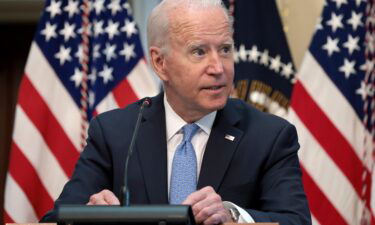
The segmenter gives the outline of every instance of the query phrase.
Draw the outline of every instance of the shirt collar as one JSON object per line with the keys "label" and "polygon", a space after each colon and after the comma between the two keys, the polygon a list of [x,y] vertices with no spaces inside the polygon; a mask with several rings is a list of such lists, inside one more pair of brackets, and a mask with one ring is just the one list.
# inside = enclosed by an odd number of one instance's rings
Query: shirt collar
{"label": "shirt collar", "polygon": [[[164,95],[164,101],[165,111],[166,123],[167,137],[167,141],[168,141],[179,131],[180,131],[183,126],[187,124],[172,108],[168,102],[166,96],[165,92]],[[215,119],[217,112],[217,110],[206,115],[199,120],[195,122],[200,128],[201,129],[209,136],[212,129],[213,123]]]}

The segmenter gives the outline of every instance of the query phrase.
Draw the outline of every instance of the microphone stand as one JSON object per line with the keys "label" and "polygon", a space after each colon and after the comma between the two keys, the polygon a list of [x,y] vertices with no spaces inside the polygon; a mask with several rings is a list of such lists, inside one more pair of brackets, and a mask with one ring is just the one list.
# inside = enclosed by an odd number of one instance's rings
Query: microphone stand
{"label": "microphone stand", "polygon": [[149,107],[151,104],[151,99],[149,98],[145,98],[141,105],[136,123],[135,128],[131,141],[125,163],[124,176],[124,184],[122,190],[122,198],[121,205],[124,206],[129,206],[130,204],[130,194],[128,184],[128,173],[129,161],[131,156],[133,152],[135,141],[137,137],[142,116],[143,111],[145,107]]}

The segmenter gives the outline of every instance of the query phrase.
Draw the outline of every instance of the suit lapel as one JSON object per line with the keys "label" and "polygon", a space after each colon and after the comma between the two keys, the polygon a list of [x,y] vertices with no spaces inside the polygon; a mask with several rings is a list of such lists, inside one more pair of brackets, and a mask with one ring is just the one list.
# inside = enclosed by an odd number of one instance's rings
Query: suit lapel
{"label": "suit lapel", "polygon": [[165,114],[163,102],[163,93],[152,99],[153,102],[151,107],[144,110],[142,126],[139,131],[139,137],[137,141],[137,153],[138,153],[146,187],[149,198],[151,204],[168,204],[167,183],[167,152],[166,135]]}
{"label": "suit lapel", "polygon": [[203,159],[199,178],[197,188],[199,189],[206,186],[212,186],[217,192],[222,180],[229,165],[233,155],[239,143],[243,133],[243,131],[234,126],[240,119],[238,112],[234,110],[234,108],[230,106],[228,101],[227,106],[222,110],[219,111],[215,120],[206,148]]}

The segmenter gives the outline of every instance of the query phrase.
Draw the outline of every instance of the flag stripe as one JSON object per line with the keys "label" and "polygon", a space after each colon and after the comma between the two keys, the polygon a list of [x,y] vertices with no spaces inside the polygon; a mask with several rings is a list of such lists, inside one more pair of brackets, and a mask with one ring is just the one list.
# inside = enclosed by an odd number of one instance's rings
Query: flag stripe
{"label": "flag stripe", "polygon": [[[50,208],[53,203],[53,199],[49,195],[44,187],[37,174],[35,170],[27,159],[20,150],[18,146],[13,142],[9,170],[10,173],[21,188],[26,194],[31,204],[36,210],[38,217],[42,217]],[[27,176],[24,175],[27,174]]]}
{"label": "flag stripe", "polygon": [[320,224],[314,215],[312,213],[311,217],[312,225],[320,225]]}
{"label": "flag stripe", "polygon": [[100,103],[96,108],[97,115],[98,114],[103,113],[103,112],[115,109],[119,107],[119,106],[116,99],[114,97],[112,92],[111,91]]}
{"label": "flag stripe", "polygon": [[14,126],[14,136],[13,140],[17,145],[22,152],[36,170],[43,184],[52,198],[55,199],[59,196],[64,185],[67,182],[68,178],[51,151],[48,147],[37,129],[31,121],[27,117],[21,107],[17,104],[16,111],[16,119]]}
{"label": "flag stripe", "polygon": [[4,221],[8,221],[8,223],[14,223],[14,221],[12,219],[4,209],[4,214],[3,215]]}
{"label": "flag stripe", "polygon": [[[292,106],[298,116],[309,129],[312,134],[318,141],[342,171],[348,178],[360,196],[362,189],[362,180],[363,166],[361,161],[355,153],[353,149],[347,141],[337,129],[316,104],[309,94],[306,91],[300,82],[297,82],[294,87],[294,91],[299,92],[298,96],[295,96],[295,101],[293,101]],[[367,175],[368,179],[366,181],[369,186],[371,178]],[[336,147],[340,145],[340,149]],[[319,123],[315,122],[319,120]]]}
{"label": "flag stripe", "polygon": [[[292,107],[289,110],[289,119],[293,121],[298,133],[300,145],[303,146],[299,152],[299,158],[304,169],[314,181],[322,192],[341,215],[346,220],[348,224],[357,224],[358,220],[357,210],[358,210],[357,205],[361,202],[357,194],[349,180],[337,166],[327,153],[312,135],[295,113]],[[305,185],[306,192],[309,192],[309,186]],[[321,165],[325,166],[318,166],[317,162]]]}
{"label": "flag stripe", "polygon": [[59,123],[55,118],[48,106],[43,100],[37,91],[29,81],[28,76],[24,76],[21,85],[21,91],[19,95],[19,103],[27,115],[37,128],[52,152],[58,160],[61,166],[68,176],[72,174],[75,164],[79,156],[78,150],[74,146],[61,127]]}
{"label": "flag stripe", "polygon": [[303,176],[303,181],[305,188],[308,199],[309,205],[313,215],[318,219],[321,224],[348,224],[337,211],[326,196],[322,193],[320,189],[308,173],[302,166]]}
{"label": "flag stripe", "polygon": [[75,147],[75,148],[80,150],[81,139],[80,133],[80,129],[77,129],[77,124],[81,124],[81,115],[79,109],[66,89],[61,82],[36,43],[34,41],[31,46],[30,53],[25,70],[25,73],[29,75],[28,78],[43,99],[58,122]]}
{"label": "flag stripe", "polygon": [[142,61],[141,59],[130,73],[127,78],[131,87],[135,94],[138,98],[142,98],[156,95],[159,91],[155,81],[153,77],[151,76],[147,66],[146,65],[144,58]]}
{"label": "flag stripe", "polygon": [[[4,208],[11,219],[11,221],[18,223],[23,223],[33,221],[37,221],[38,219],[36,214],[25,193],[21,188],[15,181],[9,171],[7,177],[6,186],[7,194],[5,195]],[[9,223],[10,221],[5,220]]]}
{"label": "flag stripe", "polygon": [[118,86],[113,89],[113,96],[116,101],[118,106],[121,108],[125,106],[138,100],[139,99],[135,94],[127,79],[125,79],[117,85]]}

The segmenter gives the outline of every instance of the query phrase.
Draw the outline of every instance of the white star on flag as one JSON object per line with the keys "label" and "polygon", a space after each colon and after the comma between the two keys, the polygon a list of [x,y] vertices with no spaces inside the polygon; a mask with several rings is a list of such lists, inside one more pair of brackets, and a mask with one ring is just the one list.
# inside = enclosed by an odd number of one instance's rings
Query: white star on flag
{"label": "white star on flag", "polygon": [[106,43],[106,48],[104,49],[104,53],[106,56],[106,61],[109,62],[113,57],[115,60],[116,56],[116,52],[115,54],[116,49],[116,45],[114,45],[116,44],[112,45],[108,43]]}
{"label": "white star on flag", "polygon": [[71,38],[75,38],[76,36],[75,31],[74,33],[75,25],[76,24],[71,24],[71,25],[67,22],[64,23],[64,28],[60,30],[59,34],[64,36],[64,40],[65,42],[69,40]]}
{"label": "white star on flag", "polygon": [[121,11],[122,7],[121,9],[120,1],[118,0],[112,0],[110,4],[109,3],[108,7],[111,11],[112,16],[113,15],[116,15],[117,12]]}
{"label": "white star on flag", "polygon": [[83,78],[83,74],[82,73],[79,69],[80,68],[76,68],[74,69],[74,73],[70,78],[70,80],[74,82],[75,83],[75,87],[78,88],[81,83]]}
{"label": "white star on flag", "polygon": [[125,59],[126,62],[130,60],[131,57],[136,57],[136,55],[134,51],[135,46],[133,45],[135,44],[128,45],[128,43],[124,43],[123,49],[120,51],[120,55],[122,55],[126,58]]}
{"label": "white star on flag", "polygon": [[331,26],[332,31],[335,32],[339,28],[343,28],[342,20],[343,16],[344,15],[337,15],[334,13],[331,14],[331,19],[327,21],[327,25]]}
{"label": "white star on flag", "polygon": [[289,64],[284,64],[282,65],[282,69],[281,74],[287,78],[288,80],[293,73],[294,73],[293,68],[293,66],[291,62],[287,63]]}
{"label": "white star on flag", "polygon": [[105,2],[105,0],[95,0],[95,2],[93,4],[93,8],[94,8],[97,15],[98,15],[103,11],[105,10],[104,4]]}
{"label": "white star on flag", "polygon": [[365,100],[368,94],[367,92],[367,88],[365,82],[363,81],[362,80],[360,88],[356,90],[356,94],[360,95],[363,101],[364,100]]}
{"label": "white star on flag", "polygon": [[126,9],[128,14],[131,15],[132,14],[132,10],[130,4],[127,2],[123,4],[123,8],[125,8]]}
{"label": "white star on flag", "polygon": [[72,59],[70,55],[71,48],[70,47],[66,48],[62,45],[61,44],[59,52],[55,54],[55,58],[59,59],[60,63],[60,65],[62,65],[67,61],[71,61]]}
{"label": "white star on flag", "polygon": [[107,82],[113,80],[112,71],[113,73],[113,68],[111,68],[106,65],[104,65],[103,69],[100,73],[99,71],[99,77],[102,77],[103,79],[103,83],[105,84],[109,83]]}
{"label": "white star on flag", "polygon": [[358,45],[359,37],[357,37],[353,38],[349,33],[347,42],[344,43],[343,46],[348,49],[349,54],[351,55],[355,50],[359,51],[360,49]]}
{"label": "white star on flag", "polygon": [[78,1],[70,0],[69,0],[68,5],[64,7],[64,11],[68,12],[69,18],[73,17],[75,15],[73,14],[78,14],[79,12]]}
{"label": "white star on flag", "polygon": [[356,31],[358,27],[359,26],[363,26],[363,24],[361,20],[362,16],[362,13],[358,13],[358,14],[354,11],[350,12],[352,13],[351,18],[347,20],[347,23],[351,25],[353,30]]}
{"label": "white star on flag", "polygon": [[328,56],[330,56],[335,52],[340,52],[340,51],[338,47],[338,40],[339,42],[338,38],[334,39],[333,39],[329,36],[328,35],[326,44],[321,47],[328,52]]}
{"label": "white star on flag", "polygon": [[275,58],[272,58],[271,56],[270,61],[270,69],[276,72],[279,72],[281,64],[280,57],[278,54]]}
{"label": "white star on flag", "polygon": [[116,35],[119,35],[119,28],[118,30],[119,23],[117,22],[114,23],[112,20],[109,20],[108,25],[105,29],[106,33],[107,32],[110,40],[111,39]]}
{"label": "white star on flag", "polygon": [[260,59],[260,63],[263,65],[268,66],[269,62],[269,59],[268,50],[265,50],[262,54]]}
{"label": "white star on flag", "polygon": [[349,78],[351,74],[355,74],[356,72],[354,68],[355,66],[355,61],[353,60],[354,61],[349,61],[349,60],[345,58],[344,60],[344,64],[339,68],[339,71],[344,73],[345,74],[345,78],[347,79]]}
{"label": "white star on flag", "polygon": [[372,60],[366,59],[365,63],[362,65],[360,67],[361,70],[366,72],[367,71],[371,72],[372,70],[373,72],[374,66],[374,62]]}
{"label": "white star on flag", "polygon": [[258,57],[260,56],[260,52],[258,51],[257,46],[253,45],[250,51],[249,52],[249,61],[252,62],[258,62]]}
{"label": "white star on flag", "polygon": [[133,34],[137,34],[137,32],[136,25],[134,21],[130,21],[127,19],[126,18],[125,24],[122,28],[121,31],[126,32],[127,39],[128,38],[130,38]]}
{"label": "white star on flag", "polygon": [[42,33],[45,37],[45,40],[48,42],[51,38],[55,38],[57,37],[56,30],[56,24],[52,25],[48,22],[46,22],[46,26],[45,27],[41,32],[41,35]]}
{"label": "white star on flag", "polygon": [[239,49],[238,54],[239,58],[243,61],[246,61],[247,59],[247,52],[244,45],[241,44]]}
{"label": "white star on flag", "polygon": [[57,15],[60,14],[61,14],[61,8],[60,10],[61,4],[63,2],[59,1],[52,0],[50,5],[46,8],[46,11],[50,13],[52,19],[53,18]]}
{"label": "white star on flag", "polygon": [[94,20],[94,33],[95,37],[96,37],[104,33],[103,26],[103,20],[98,21]]}

